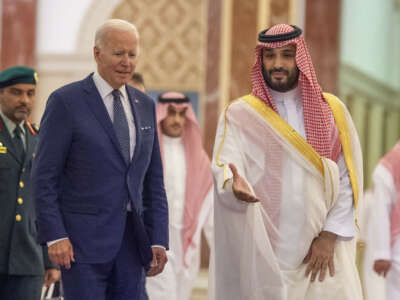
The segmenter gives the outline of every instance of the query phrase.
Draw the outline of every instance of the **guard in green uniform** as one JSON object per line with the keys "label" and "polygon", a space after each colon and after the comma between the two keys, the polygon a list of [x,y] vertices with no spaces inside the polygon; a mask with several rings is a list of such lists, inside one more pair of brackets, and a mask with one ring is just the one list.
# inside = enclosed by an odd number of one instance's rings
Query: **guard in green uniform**
{"label": "guard in green uniform", "polygon": [[39,300],[43,284],[49,284],[60,279],[60,271],[49,260],[47,254],[47,247],[40,246],[36,240],[35,211],[34,203],[31,194],[31,183],[30,174],[32,162],[35,156],[36,137],[37,131],[27,120],[34,101],[37,76],[33,69],[23,66],[16,66],[3,70],[0,74],[0,299],[9,300]]}

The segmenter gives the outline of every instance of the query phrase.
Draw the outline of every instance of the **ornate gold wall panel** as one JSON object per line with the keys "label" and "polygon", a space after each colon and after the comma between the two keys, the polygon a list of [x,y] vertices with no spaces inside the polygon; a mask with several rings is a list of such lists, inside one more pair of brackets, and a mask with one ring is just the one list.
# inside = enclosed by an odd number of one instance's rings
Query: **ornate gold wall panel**
{"label": "ornate gold wall panel", "polygon": [[141,50],[136,71],[140,72],[145,76],[146,86],[150,89],[174,89],[181,90],[202,91],[204,84],[207,23],[206,9],[208,1],[188,0],[124,0],[113,12],[112,17],[124,19],[133,23],[137,26],[140,36],[140,46]]}

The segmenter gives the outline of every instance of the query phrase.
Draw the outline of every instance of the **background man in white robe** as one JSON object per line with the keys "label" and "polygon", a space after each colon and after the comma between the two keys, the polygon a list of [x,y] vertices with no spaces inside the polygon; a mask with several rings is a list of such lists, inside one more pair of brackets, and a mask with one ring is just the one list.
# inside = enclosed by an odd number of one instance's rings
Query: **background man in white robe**
{"label": "background man in white robe", "polygon": [[362,162],[358,138],[349,114],[343,104],[335,96],[323,94],[317,80],[301,31],[298,27],[280,24],[260,33],[256,53],[256,61],[252,71],[253,94],[238,99],[225,110],[218,127],[214,152],[213,170],[216,184],[215,217],[215,243],[214,274],[210,286],[215,299],[275,299],[279,300],[296,299],[361,299],[361,288],[354,260],[355,246],[353,239],[355,232],[354,207],[357,201],[358,191],[362,191]]}
{"label": "background man in white robe", "polygon": [[161,152],[163,159],[164,177],[169,209],[169,226],[170,248],[167,253],[168,263],[163,273],[159,276],[147,279],[146,288],[150,300],[166,299],[173,300],[188,300],[195,280],[199,270],[200,260],[200,247],[201,233],[203,229],[210,246],[212,231],[212,212],[213,190],[212,177],[209,158],[203,148],[200,130],[188,98],[183,94],[175,92],[168,92],[160,95],[156,109]]}
{"label": "background man in white robe", "polygon": [[374,172],[373,177],[374,186],[370,212],[371,222],[368,236],[370,240],[367,246],[370,248],[374,262],[373,269],[377,274],[386,277],[386,300],[393,300],[400,299],[400,142],[398,142],[391,151],[386,154],[381,160]]}

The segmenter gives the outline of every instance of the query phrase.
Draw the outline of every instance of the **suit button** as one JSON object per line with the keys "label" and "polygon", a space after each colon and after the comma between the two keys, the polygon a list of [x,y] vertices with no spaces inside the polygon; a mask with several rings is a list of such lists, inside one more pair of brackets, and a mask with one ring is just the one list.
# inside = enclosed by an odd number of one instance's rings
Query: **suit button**
{"label": "suit button", "polygon": [[19,214],[17,214],[16,217],[16,221],[19,222],[22,220],[22,216]]}
{"label": "suit button", "polygon": [[22,198],[18,198],[17,201],[19,205],[22,205],[23,203],[23,199]]}
{"label": "suit button", "polygon": [[24,186],[24,184],[21,180],[19,183],[20,188],[23,188]]}

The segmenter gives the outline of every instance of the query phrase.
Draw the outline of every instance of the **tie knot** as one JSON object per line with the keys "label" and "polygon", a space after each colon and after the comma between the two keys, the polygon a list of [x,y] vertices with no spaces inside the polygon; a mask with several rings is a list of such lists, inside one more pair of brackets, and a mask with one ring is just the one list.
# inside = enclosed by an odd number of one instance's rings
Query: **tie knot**
{"label": "tie knot", "polygon": [[114,90],[113,89],[112,94],[114,98],[114,101],[116,99],[120,99],[120,91],[118,90]]}
{"label": "tie knot", "polygon": [[21,137],[22,133],[22,130],[19,125],[17,125],[14,130],[14,135],[17,137]]}

